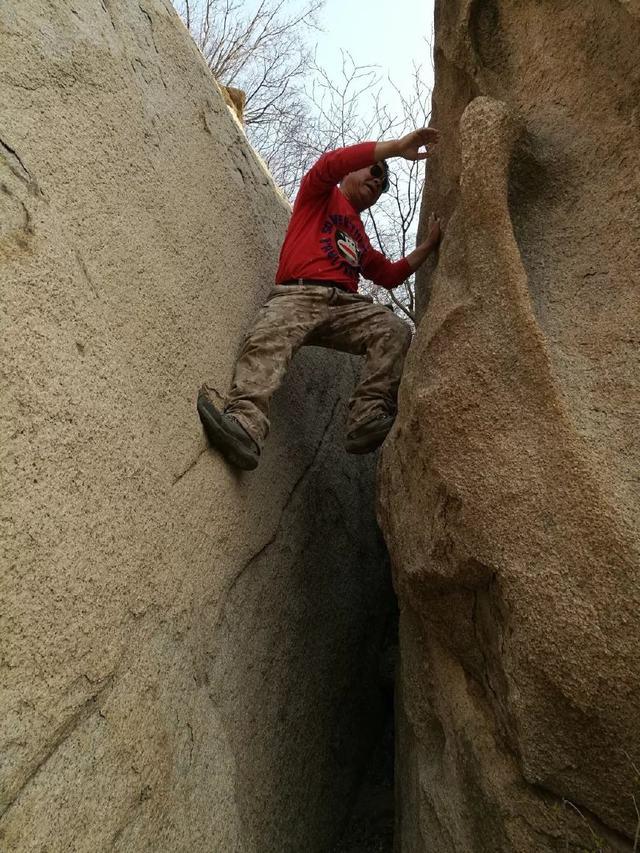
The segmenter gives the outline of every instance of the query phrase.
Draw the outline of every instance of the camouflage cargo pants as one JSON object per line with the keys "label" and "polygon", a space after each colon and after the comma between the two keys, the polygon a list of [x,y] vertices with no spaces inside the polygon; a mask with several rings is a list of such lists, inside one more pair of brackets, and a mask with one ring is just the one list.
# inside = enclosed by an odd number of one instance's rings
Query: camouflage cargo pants
{"label": "camouflage cargo pants", "polygon": [[349,402],[348,432],[379,415],[395,414],[397,393],[405,356],[411,341],[411,328],[387,308],[373,303],[371,297],[343,292],[338,288],[310,285],[281,285],[273,288],[244,340],[236,363],[232,385],[225,402],[225,412],[233,415],[261,448],[269,430],[269,404],[272,396],[279,386],[296,351],[301,345],[313,345],[365,356],[364,373]]}

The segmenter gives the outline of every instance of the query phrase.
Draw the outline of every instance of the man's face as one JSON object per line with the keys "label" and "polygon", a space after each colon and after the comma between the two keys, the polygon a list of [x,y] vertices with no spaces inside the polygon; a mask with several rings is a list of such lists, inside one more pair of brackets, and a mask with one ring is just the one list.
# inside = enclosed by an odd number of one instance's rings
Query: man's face
{"label": "man's face", "polygon": [[381,175],[377,177],[372,174],[370,166],[348,174],[342,182],[342,190],[349,200],[358,211],[362,211],[370,207],[377,202],[381,194],[385,182],[386,166],[381,162],[377,164],[380,168]]}

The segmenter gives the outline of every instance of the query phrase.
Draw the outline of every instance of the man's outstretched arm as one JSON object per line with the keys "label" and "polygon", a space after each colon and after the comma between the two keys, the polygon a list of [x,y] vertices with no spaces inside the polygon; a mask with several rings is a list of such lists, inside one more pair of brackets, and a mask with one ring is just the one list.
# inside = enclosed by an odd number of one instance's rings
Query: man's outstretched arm
{"label": "man's outstretched arm", "polygon": [[[421,128],[413,131],[397,140],[383,141],[376,143],[374,151],[375,162],[385,159],[396,157],[402,157],[408,160],[424,160],[436,152],[432,146],[438,145],[439,137],[439,131],[434,128]],[[421,152],[421,148],[426,149]]]}
{"label": "man's outstretched arm", "polygon": [[[426,159],[434,154],[439,140],[439,131],[434,128],[421,128],[411,132],[397,140],[385,141],[377,143],[375,151],[376,160],[394,157],[402,157],[408,160],[421,160]],[[412,273],[416,271],[439,244],[441,237],[441,231],[439,219],[435,214],[431,214],[428,225],[427,238],[405,257]]]}
{"label": "man's outstretched arm", "polygon": [[416,271],[439,244],[441,237],[441,229],[439,219],[434,212],[430,216],[428,224],[428,231],[426,239],[421,243],[410,253],[405,257],[408,263],[412,272]]}
{"label": "man's outstretched arm", "polygon": [[383,288],[390,290],[401,284],[422,265],[430,253],[436,249],[441,237],[440,222],[436,215],[432,214],[429,220],[427,237],[415,250],[398,261],[394,262],[389,261],[382,253],[373,249],[370,244],[362,259],[362,272],[364,276]]}
{"label": "man's outstretched arm", "polygon": [[[409,160],[422,160],[432,155],[440,134],[435,128],[423,128],[414,131],[396,140],[376,142],[365,142],[327,152],[319,159],[304,177],[300,188],[303,196],[327,193],[349,173],[389,157],[403,157]],[[427,146],[426,151],[419,151],[422,146]]]}

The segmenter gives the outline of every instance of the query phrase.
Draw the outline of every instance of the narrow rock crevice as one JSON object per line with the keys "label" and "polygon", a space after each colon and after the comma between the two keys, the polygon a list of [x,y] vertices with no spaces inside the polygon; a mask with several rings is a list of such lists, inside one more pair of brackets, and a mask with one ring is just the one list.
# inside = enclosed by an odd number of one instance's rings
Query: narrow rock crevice
{"label": "narrow rock crevice", "polygon": [[381,711],[368,760],[363,766],[362,774],[354,794],[353,802],[346,819],[338,841],[330,853],[392,853],[394,841],[395,805],[395,685],[399,651],[398,640],[398,613],[395,605],[390,621],[386,639],[380,655],[379,680]]}
{"label": "narrow rock crevice", "polygon": [[111,8],[111,0],[100,0],[102,8],[109,18],[113,30],[117,32],[117,29],[115,21],[114,14]]}
{"label": "narrow rock crevice", "polygon": [[16,176],[22,179],[26,184],[32,184],[32,178],[30,173],[17,151],[10,146],[0,137],[0,155],[3,155],[12,171]]}
{"label": "narrow rock crevice", "polygon": [[91,716],[100,712],[105,701],[113,687],[115,679],[115,672],[102,681],[100,688],[83,702],[50,736],[48,741],[25,769],[22,777],[9,791],[5,803],[0,804],[0,819],[4,816],[14,805],[39,773],[43,771],[49,761],[76,729]]}
{"label": "narrow rock crevice", "polygon": [[151,33],[151,37],[154,49],[157,55],[159,52],[156,42],[155,35],[154,26],[151,14],[139,3],[139,8],[148,21]]}
{"label": "narrow rock crevice", "polygon": [[230,594],[236,585],[250,567],[256,563],[273,544],[277,539],[281,531],[283,518],[285,517],[292,502],[297,493],[316,463],[334,419],[336,411],[342,400],[338,396],[334,403],[324,428],[312,452],[310,460],[301,472],[285,500],[272,536],[249,559],[235,575],[228,587],[226,594]]}

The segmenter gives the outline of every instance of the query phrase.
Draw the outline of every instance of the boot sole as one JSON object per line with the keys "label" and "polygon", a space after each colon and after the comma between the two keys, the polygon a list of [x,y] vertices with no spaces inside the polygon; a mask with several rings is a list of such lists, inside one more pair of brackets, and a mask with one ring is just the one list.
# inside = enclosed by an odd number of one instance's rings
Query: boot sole
{"label": "boot sole", "polygon": [[235,467],[245,470],[253,470],[257,467],[259,459],[258,455],[250,450],[242,447],[237,438],[226,431],[222,422],[217,420],[198,400],[197,408],[203,427],[211,445],[220,451],[227,461]]}
{"label": "boot sole", "polygon": [[375,451],[383,444],[386,437],[389,434],[391,427],[387,427],[378,431],[356,439],[347,438],[345,445],[347,452],[351,454],[364,454]]}

